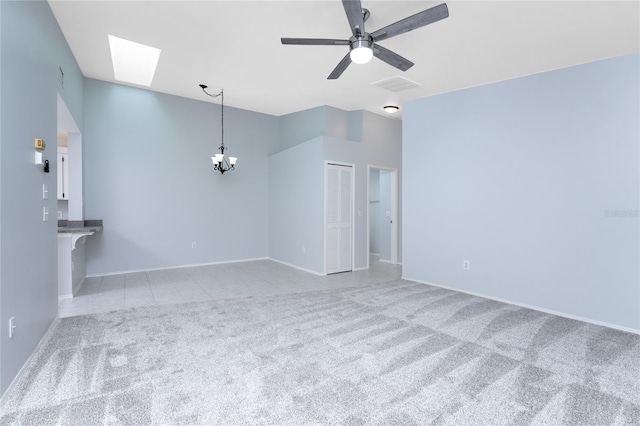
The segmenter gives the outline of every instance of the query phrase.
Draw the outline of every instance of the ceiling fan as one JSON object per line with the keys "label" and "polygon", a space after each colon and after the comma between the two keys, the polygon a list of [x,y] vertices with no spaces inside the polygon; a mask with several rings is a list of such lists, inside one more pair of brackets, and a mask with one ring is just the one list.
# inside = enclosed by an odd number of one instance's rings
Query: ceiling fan
{"label": "ceiling fan", "polygon": [[351,62],[359,64],[369,62],[374,56],[402,71],[406,71],[414,65],[414,63],[391,51],[379,45],[378,42],[419,28],[448,17],[449,13],[445,3],[428,9],[403,19],[371,33],[366,33],[364,23],[370,15],[368,10],[362,8],[360,0],[342,0],[343,5],[353,34],[349,39],[280,38],[283,45],[342,45],[349,46],[349,51],[327,78],[336,80],[346,69]]}

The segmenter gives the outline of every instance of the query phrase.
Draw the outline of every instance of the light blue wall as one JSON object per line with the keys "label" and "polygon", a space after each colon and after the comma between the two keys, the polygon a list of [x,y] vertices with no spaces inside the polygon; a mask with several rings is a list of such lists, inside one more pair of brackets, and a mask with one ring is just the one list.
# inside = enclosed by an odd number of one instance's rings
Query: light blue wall
{"label": "light blue wall", "polygon": [[[3,114],[2,105],[3,101],[2,88],[3,83],[2,72],[2,50],[4,49],[3,34],[1,27],[2,23],[3,7],[0,2],[0,196],[1,194],[1,188],[3,180],[2,175],[2,151],[3,137],[1,129],[2,127],[2,120]],[[2,386],[2,379],[3,375],[2,370],[2,357],[3,339],[0,333],[0,399],[5,392]],[[0,271],[2,268],[2,243],[1,245],[2,237],[2,202],[0,197]],[[0,324],[4,319],[2,305],[0,301]],[[2,275],[0,272],[0,297],[2,293]]]}
{"label": "light blue wall", "polygon": [[278,151],[283,151],[294,146],[305,142],[319,136],[324,135],[326,128],[326,108],[322,106],[282,116],[279,119],[280,138],[279,142]]}
{"label": "light blue wall", "polygon": [[[368,111],[358,111],[362,116],[362,139],[368,145],[367,152],[384,152],[389,153],[390,157],[389,161],[382,160],[376,154],[368,163],[377,166],[384,166],[388,163],[398,165],[386,167],[397,167],[398,205],[398,263],[402,263],[403,242],[402,239],[402,212],[403,206],[402,193],[401,189],[403,184],[402,168],[402,143],[397,143],[398,137],[402,138],[402,123],[400,120],[381,117]],[[383,163],[377,163],[374,161],[383,161]]]}
{"label": "light blue wall", "polygon": [[[404,276],[640,331],[639,212],[640,77],[639,54],[634,54],[405,103],[403,123]],[[626,211],[627,217],[613,217],[608,211]],[[463,271],[462,260],[470,260],[471,270]]]}
{"label": "light blue wall", "polygon": [[323,138],[319,137],[298,145],[271,156],[269,163],[269,257],[276,260],[318,273],[324,273],[324,183]]}
{"label": "light blue wall", "polygon": [[[322,106],[285,115],[280,117],[280,139],[278,152],[321,136],[330,136],[334,138],[362,142],[363,138],[363,111],[353,111],[349,112],[328,106]],[[383,124],[382,126],[388,135],[389,131]]]}
{"label": "light blue wall", "polygon": [[[318,116],[329,111],[330,120],[323,131],[324,135],[303,142],[272,156],[270,163],[270,190],[269,255],[273,259],[324,274],[324,163],[329,161],[353,164],[355,168],[355,195],[354,242],[355,258],[354,269],[366,268],[368,251],[367,242],[368,231],[367,224],[368,193],[367,182],[367,164],[373,164],[401,170],[401,122],[361,111],[349,112],[328,107],[314,111]],[[360,141],[356,141],[333,137],[326,134],[352,135],[365,137]],[[305,113],[300,123],[287,119],[287,126],[303,125],[311,118]],[[363,128],[365,122],[378,131],[369,131]],[[303,244],[306,249],[306,254],[301,253]]]}
{"label": "light blue wall", "polygon": [[[4,392],[50,326],[57,314],[57,248],[56,153],[57,129],[57,91],[62,96],[79,126],[83,124],[82,93],[83,89],[81,73],[47,3],[43,1],[0,1],[0,102],[2,106],[0,113],[0,250],[0,353],[0,395]],[[47,175],[34,162],[34,141],[36,137],[44,138],[48,145],[44,155],[51,161],[51,171]],[[8,338],[8,321],[11,316],[16,318],[16,333],[12,339]],[[58,66],[63,67],[65,74],[65,87],[58,84]],[[49,207],[49,222],[42,222],[42,206]],[[49,197],[46,201],[42,199],[42,184],[48,184]]]}
{"label": "light blue wall", "polygon": [[[351,158],[358,162],[356,207],[362,215],[356,217],[356,268],[366,267],[366,162],[400,168],[401,123],[397,120],[323,107],[279,118],[231,108],[225,111],[225,136],[229,152],[239,157],[238,170],[221,176],[213,171],[209,159],[219,144],[219,106],[139,89],[87,79],[85,85],[86,130],[84,136],[85,218],[104,220],[104,231],[88,239],[86,247],[87,274],[91,275],[194,264],[257,258],[266,256],[317,272],[324,272],[322,239],[323,233],[323,161]],[[362,125],[364,119],[378,129],[362,141],[315,137],[305,142],[296,140],[306,134],[365,135]],[[298,191],[309,181],[316,182],[306,191],[316,191],[299,197]],[[293,231],[280,227],[284,217],[292,227]],[[317,216],[306,214],[297,216],[297,211],[317,211]],[[305,175],[314,164],[318,171]],[[197,249],[191,249],[191,242],[197,242]],[[277,153],[281,146],[292,146]],[[308,150],[317,153],[313,158]]]}
{"label": "light blue wall", "polygon": [[[225,143],[228,155],[238,156],[237,170],[222,174],[213,170],[210,157],[217,152],[220,144],[220,105],[212,104],[115,84],[85,79],[85,133],[84,137],[85,217],[104,220],[104,231],[88,239],[86,245],[87,275],[267,257],[267,235],[269,154],[277,148],[279,130],[277,117],[225,107]],[[191,249],[192,242],[196,242],[197,248]]]}
{"label": "light blue wall", "polygon": [[[355,269],[366,268],[368,251],[367,242],[367,191],[367,165],[372,165],[398,169],[398,173],[402,173],[402,160],[400,147],[402,139],[402,122],[373,114],[366,111],[361,111],[364,118],[362,122],[362,130],[363,138],[362,142],[347,141],[330,137],[325,137],[324,160],[355,164],[355,239],[354,243],[355,255]],[[402,254],[399,249],[398,262],[402,262]],[[402,219],[398,223],[399,233],[402,228]],[[398,244],[399,248],[403,241],[399,238]]]}
{"label": "light blue wall", "polygon": [[[401,122],[380,117],[380,120],[387,120],[389,126],[397,126],[398,131],[395,140],[388,141],[387,144],[379,143],[378,139],[371,138],[362,142],[347,141],[328,137],[324,137],[324,160],[345,163],[354,164],[355,188],[355,198],[354,202],[355,214],[355,239],[354,243],[355,257],[355,269],[366,268],[368,259],[367,234],[368,236],[367,217],[368,198],[367,177],[368,170],[367,165],[371,164],[397,169],[401,174],[400,151],[398,147],[401,139],[400,130]],[[401,220],[397,226],[402,227]],[[399,263],[401,258],[399,253]]]}

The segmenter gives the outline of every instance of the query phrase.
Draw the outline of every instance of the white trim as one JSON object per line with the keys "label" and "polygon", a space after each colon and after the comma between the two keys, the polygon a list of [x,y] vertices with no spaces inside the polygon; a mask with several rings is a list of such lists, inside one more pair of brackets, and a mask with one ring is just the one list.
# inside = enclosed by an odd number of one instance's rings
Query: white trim
{"label": "white trim", "polygon": [[433,283],[403,276],[401,279],[446,289],[468,294],[492,300],[517,306],[570,319],[605,327],[640,335],[640,329],[635,329],[618,325],[583,317],[549,309],[501,298],[491,296],[481,293],[463,290],[453,287]]}
{"label": "white trim", "polygon": [[7,388],[4,394],[0,398],[0,412],[2,412],[2,409],[6,401],[5,399],[9,394],[13,393],[15,387],[25,372],[27,367],[31,364],[35,355],[39,350],[47,341],[50,337],[53,330],[60,320],[58,316],[56,316],[43,336],[32,352],[22,366],[12,381]]}
{"label": "white trim", "polygon": [[352,269],[352,272],[360,271],[369,269],[366,265],[365,267],[361,267]]}
{"label": "white trim", "polygon": [[323,230],[323,250],[322,254],[323,260],[323,275],[327,276],[327,166],[328,162],[325,160],[323,167],[323,219],[322,224]]}
{"label": "white trim", "polygon": [[326,274],[324,273],[319,272],[315,271],[305,268],[286,262],[277,259],[271,258],[267,258],[267,260],[270,260],[283,265],[306,272],[316,275],[321,276],[326,276]]}
{"label": "white trim", "polygon": [[391,173],[391,211],[391,219],[392,223],[391,230],[391,262],[395,264],[398,262],[398,244],[399,240],[398,233],[398,212],[399,208],[398,181],[398,172],[395,168]]}
{"label": "white trim", "polygon": [[227,264],[246,262],[265,260],[271,260],[267,257],[261,257],[259,258],[255,258],[243,259],[224,261],[193,264],[180,265],[165,267],[159,267],[143,269],[122,271],[118,272],[114,272],[95,274],[86,275],[85,279],[86,278],[101,277],[105,276],[118,275],[130,273],[147,272],[161,270],[169,270],[174,269],[194,267]]}
{"label": "white trim", "polygon": [[391,172],[391,219],[392,223],[391,232],[391,261],[386,262],[398,265],[398,255],[399,251],[398,242],[399,242],[398,227],[399,195],[399,187],[398,168],[367,164],[367,186],[366,190],[367,198],[367,222],[366,224],[367,246],[366,250],[368,254],[366,262],[367,270],[370,266],[370,255],[375,254],[370,252],[370,205],[372,200],[370,198],[370,175],[371,169],[383,170]]}
{"label": "white trim", "polygon": [[[323,225],[324,249],[323,253],[324,259],[324,275],[328,275],[327,265],[328,261],[327,256],[327,197],[327,173],[328,165],[332,165],[345,167],[349,167],[352,169],[351,178],[351,258],[351,271],[355,271],[355,247],[356,243],[355,236],[355,195],[356,197],[355,187],[356,167],[355,163],[350,163],[328,160],[324,160],[324,212]],[[345,273],[349,271],[341,271]]]}
{"label": "white trim", "polygon": [[[370,252],[370,206],[372,201],[370,197],[370,183],[371,165],[367,164],[366,181],[366,197],[367,201],[366,206],[366,250],[367,255],[366,262],[366,268],[369,269],[370,267],[370,257],[373,253]],[[379,257],[379,254],[376,255]]]}

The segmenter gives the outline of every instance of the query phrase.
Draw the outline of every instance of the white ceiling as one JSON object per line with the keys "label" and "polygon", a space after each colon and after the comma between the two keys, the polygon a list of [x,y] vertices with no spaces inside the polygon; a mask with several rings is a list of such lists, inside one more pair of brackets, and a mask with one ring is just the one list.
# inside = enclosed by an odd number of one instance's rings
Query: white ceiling
{"label": "white ceiling", "polygon": [[[328,105],[347,110],[363,109],[382,114],[382,106],[446,92],[639,51],[640,47],[640,1],[447,1],[450,18],[379,43],[417,64],[404,73],[376,59],[365,65],[351,65],[337,81],[325,79],[348,50],[348,46],[282,46],[279,37],[328,38],[349,38],[350,29],[340,0],[300,1],[70,1],[48,0],[84,76],[114,82],[107,34],[163,49],[151,90],[207,101],[197,84],[207,84],[214,91],[225,88],[225,104],[277,116],[321,105]],[[365,27],[370,32],[440,3],[431,1],[362,0],[362,5],[372,13]],[[372,82],[400,75],[423,86],[398,93],[371,86]]]}

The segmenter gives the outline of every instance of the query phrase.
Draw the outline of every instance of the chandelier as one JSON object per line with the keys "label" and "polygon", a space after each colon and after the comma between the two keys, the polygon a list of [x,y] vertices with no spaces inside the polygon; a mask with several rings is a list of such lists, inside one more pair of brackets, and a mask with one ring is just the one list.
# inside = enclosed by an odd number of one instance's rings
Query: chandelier
{"label": "chandelier", "polygon": [[211,94],[205,90],[208,86],[201,84],[199,85],[205,94],[213,98],[221,97],[221,146],[219,147],[220,153],[215,155],[211,158],[214,166],[214,170],[216,170],[223,174],[228,171],[234,170],[237,159],[237,157],[229,157],[227,161],[224,154],[226,148],[224,145],[224,94],[222,89],[218,94]]}

